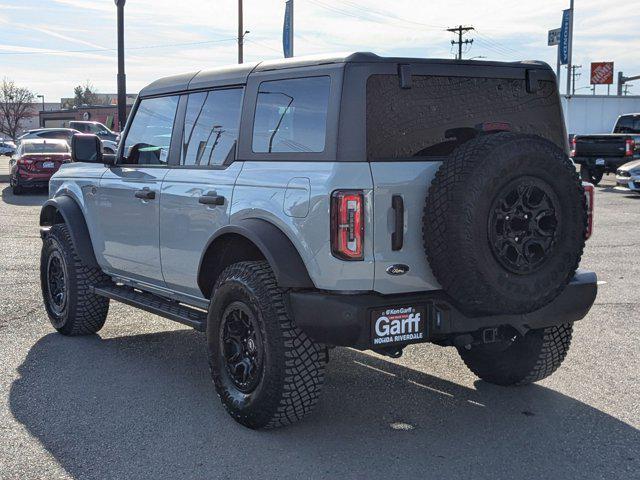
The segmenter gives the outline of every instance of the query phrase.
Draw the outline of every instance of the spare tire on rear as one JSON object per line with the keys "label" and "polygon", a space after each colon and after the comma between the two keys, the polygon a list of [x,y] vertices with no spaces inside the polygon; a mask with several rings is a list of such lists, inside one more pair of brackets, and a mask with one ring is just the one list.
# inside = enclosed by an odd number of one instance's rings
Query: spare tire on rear
{"label": "spare tire on rear", "polygon": [[587,225],[586,203],[582,186],[573,164],[564,152],[554,144],[537,136],[504,132],[479,137],[460,146],[443,162],[431,185],[427,196],[423,222],[424,246],[429,263],[437,280],[459,308],[469,315],[518,314],[532,312],[548,304],[561,293],[576,272],[583,250]]}

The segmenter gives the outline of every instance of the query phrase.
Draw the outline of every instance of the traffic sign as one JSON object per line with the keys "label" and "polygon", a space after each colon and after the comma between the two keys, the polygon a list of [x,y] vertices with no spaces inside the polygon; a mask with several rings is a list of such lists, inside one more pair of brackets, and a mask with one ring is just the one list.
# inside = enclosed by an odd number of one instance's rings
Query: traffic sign
{"label": "traffic sign", "polygon": [[548,31],[548,46],[554,46],[559,45],[560,41],[560,36],[561,28],[557,28]]}

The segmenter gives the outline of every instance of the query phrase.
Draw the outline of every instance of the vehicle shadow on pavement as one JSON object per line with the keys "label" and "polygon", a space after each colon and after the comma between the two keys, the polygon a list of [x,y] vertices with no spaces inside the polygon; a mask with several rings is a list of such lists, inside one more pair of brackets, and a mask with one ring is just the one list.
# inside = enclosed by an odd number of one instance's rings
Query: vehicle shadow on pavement
{"label": "vehicle shadow on pavement", "polygon": [[620,472],[638,472],[640,431],[584,403],[544,387],[501,388],[478,381],[472,389],[353,350],[339,349],[332,351],[326,388],[314,414],[299,424],[275,431],[251,431],[231,421],[215,395],[206,364],[204,336],[189,330],[174,331],[104,339],[99,337],[69,338],[52,333],[39,340],[29,352],[10,391],[10,411],[74,478],[265,478],[487,478],[619,478]]}
{"label": "vehicle shadow on pavement", "polygon": [[5,203],[10,205],[25,206],[41,206],[47,199],[48,193],[46,189],[30,189],[26,190],[20,195],[14,195],[10,186],[6,186],[1,192],[2,200]]}

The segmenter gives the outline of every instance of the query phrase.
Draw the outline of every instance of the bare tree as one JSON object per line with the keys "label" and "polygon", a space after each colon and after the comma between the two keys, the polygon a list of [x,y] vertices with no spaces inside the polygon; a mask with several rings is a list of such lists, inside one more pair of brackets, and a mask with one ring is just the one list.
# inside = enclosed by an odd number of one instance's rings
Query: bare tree
{"label": "bare tree", "polygon": [[4,78],[0,86],[0,132],[9,136],[15,140],[21,129],[23,121],[35,114],[33,105],[34,99],[34,94],[26,88],[17,86],[13,81]]}

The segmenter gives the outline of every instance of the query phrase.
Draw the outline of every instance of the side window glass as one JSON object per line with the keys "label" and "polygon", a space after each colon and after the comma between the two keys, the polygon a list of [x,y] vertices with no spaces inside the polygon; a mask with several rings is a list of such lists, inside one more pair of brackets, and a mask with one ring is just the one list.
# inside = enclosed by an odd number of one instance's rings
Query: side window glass
{"label": "side window glass", "polygon": [[181,165],[201,166],[220,165],[225,161],[238,137],[243,90],[237,88],[231,89],[192,93],[188,97],[184,126],[183,143],[181,151]]}
{"label": "side window glass", "polygon": [[257,153],[286,152],[323,152],[325,147],[326,130],[330,85],[330,77],[322,76],[294,79],[262,82],[259,88],[255,114],[252,144],[253,151]]}
{"label": "side window glass", "polygon": [[150,165],[167,165],[168,157],[175,116],[178,103],[178,96],[145,99],[142,100],[137,109],[125,141],[123,152],[124,156],[122,163],[127,164]]}

